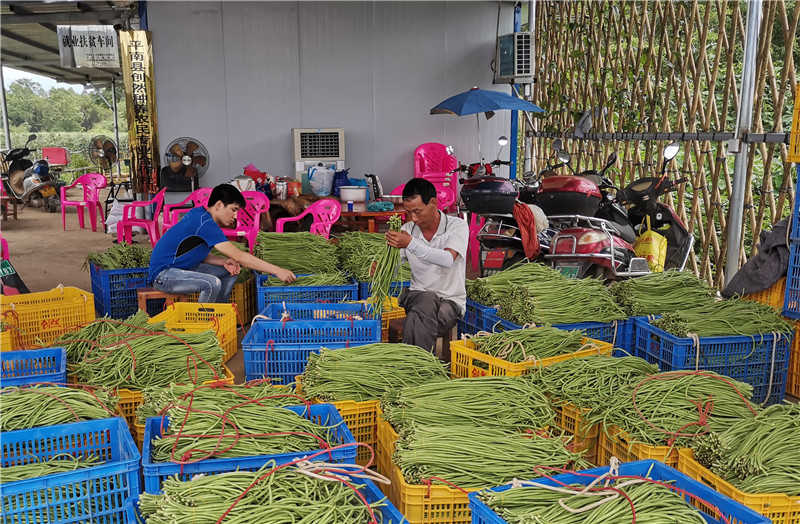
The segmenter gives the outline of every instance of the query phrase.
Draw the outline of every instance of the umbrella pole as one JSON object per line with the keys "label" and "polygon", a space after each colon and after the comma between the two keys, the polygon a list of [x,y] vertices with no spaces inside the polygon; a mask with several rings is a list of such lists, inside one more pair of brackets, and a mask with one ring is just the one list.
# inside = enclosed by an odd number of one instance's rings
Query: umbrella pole
{"label": "umbrella pole", "polygon": [[476,113],[476,120],[478,131],[478,142],[479,156],[479,160],[480,164],[483,164],[483,159],[481,149],[481,139],[480,128],[479,117],[479,113]]}

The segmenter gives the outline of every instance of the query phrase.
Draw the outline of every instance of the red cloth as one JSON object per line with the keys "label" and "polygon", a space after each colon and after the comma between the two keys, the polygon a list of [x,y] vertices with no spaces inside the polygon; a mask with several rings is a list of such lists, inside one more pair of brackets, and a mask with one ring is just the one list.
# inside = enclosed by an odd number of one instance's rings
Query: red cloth
{"label": "red cloth", "polygon": [[520,202],[516,202],[512,212],[515,219],[519,227],[523,244],[525,255],[528,259],[532,260],[536,258],[541,250],[538,238],[534,216],[528,205]]}

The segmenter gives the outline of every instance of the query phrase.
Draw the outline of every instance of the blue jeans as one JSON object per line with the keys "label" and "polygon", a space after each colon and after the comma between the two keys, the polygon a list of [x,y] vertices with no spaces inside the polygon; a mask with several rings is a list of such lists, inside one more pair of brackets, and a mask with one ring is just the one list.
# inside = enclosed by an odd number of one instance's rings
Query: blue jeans
{"label": "blue jeans", "polygon": [[237,276],[231,275],[225,267],[205,263],[201,263],[192,270],[173,268],[168,268],[159,273],[152,284],[154,288],[165,293],[178,294],[188,294],[199,292],[198,302],[204,303],[227,303],[236,280]]}

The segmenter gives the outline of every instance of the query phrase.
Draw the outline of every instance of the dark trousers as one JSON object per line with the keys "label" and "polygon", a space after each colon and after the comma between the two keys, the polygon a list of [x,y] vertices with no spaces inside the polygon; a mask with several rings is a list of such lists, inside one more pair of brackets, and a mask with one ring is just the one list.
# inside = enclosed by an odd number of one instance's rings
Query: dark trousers
{"label": "dark trousers", "polygon": [[406,288],[399,297],[399,305],[405,309],[406,317],[403,332],[403,343],[418,346],[430,351],[434,351],[437,338],[450,331],[462,315],[460,309],[454,302],[440,298],[436,293],[429,291],[412,291]]}

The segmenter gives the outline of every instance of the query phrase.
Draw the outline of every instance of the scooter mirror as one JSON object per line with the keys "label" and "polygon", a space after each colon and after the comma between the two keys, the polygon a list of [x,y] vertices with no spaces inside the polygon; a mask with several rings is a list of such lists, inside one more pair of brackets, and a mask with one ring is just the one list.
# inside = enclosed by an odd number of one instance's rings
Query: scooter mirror
{"label": "scooter mirror", "polygon": [[498,144],[502,147],[506,146],[508,143],[508,138],[505,136],[500,136],[498,140]]}
{"label": "scooter mirror", "polygon": [[609,156],[607,160],[607,162],[603,170],[604,171],[616,163],[617,157],[617,156],[616,152],[612,152]]}
{"label": "scooter mirror", "polygon": [[571,155],[565,150],[563,149],[559,149],[556,153],[556,155],[560,162],[567,164],[569,163],[571,159]]}
{"label": "scooter mirror", "polygon": [[563,145],[561,139],[556,139],[552,144],[552,148],[557,151],[561,149]]}
{"label": "scooter mirror", "polygon": [[32,134],[28,137],[26,145],[31,142],[35,140],[36,140],[37,136],[36,134]]}
{"label": "scooter mirror", "polygon": [[663,157],[666,163],[667,162],[673,159],[677,154],[680,149],[680,145],[678,142],[674,142],[665,147],[663,154]]}

